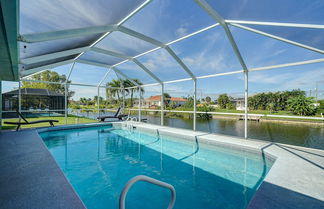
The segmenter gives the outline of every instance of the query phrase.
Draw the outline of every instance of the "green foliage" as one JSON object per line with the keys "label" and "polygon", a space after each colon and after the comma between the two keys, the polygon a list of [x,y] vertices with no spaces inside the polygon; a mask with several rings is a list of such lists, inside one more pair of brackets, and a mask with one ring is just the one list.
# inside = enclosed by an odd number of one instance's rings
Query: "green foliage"
{"label": "green foliage", "polygon": [[207,96],[205,99],[206,102],[209,103],[211,102],[211,97]]}
{"label": "green foliage", "polygon": [[271,102],[267,104],[267,110],[269,110],[271,112],[275,112],[276,110],[276,104],[273,102]]}
{"label": "green foliage", "polygon": [[[123,89],[121,88],[124,88],[125,97],[126,96],[130,95],[130,99],[128,105],[128,106],[132,107],[133,105],[133,97],[135,92],[144,92],[144,90],[142,87],[138,88],[129,88],[136,86],[133,82],[128,79],[124,80],[120,79],[115,80],[114,78],[112,81],[107,83],[106,86],[106,92],[107,100],[114,101],[116,101],[116,103],[121,102],[121,98],[123,94]],[[140,85],[142,85],[142,83],[137,79],[131,79],[135,82]],[[118,100],[113,100],[116,99]]]}
{"label": "green foliage", "polygon": [[319,109],[323,109],[324,111],[324,100],[318,100],[317,103],[319,103]]}
{"label": "green foliage", "polygon": [[[66,76],[64,75],[60,75],[56,72],[47,70],[42,72],[31,76],[31,80],[35,80],[52,82],[65,83],[66,81]],[[50,90],[63,94],[65,93],[65,89],[64,84],[41,83],[24,81],[22,83],[22,88],[33,88],[46,89]],[[68,90],[68,97],[72,97],[74,94],[74,92]],[[70,83],[70,81],[67,82]]]}
{"label": "green foliage", "polygon": [[217,100],[218,104],[220,108],[224,109],[226,108],[228,103],[232,103],[230,101],[230,99],[227,94],[223,94],[219,95],[219,96]]}
{"label": "green foliage", "polygon": [[70,103],[69,105],[68,103],[68,108],[75,109],[81,109],[81,106],[79,104],[75,103]]}
{"label": "green foliage", "polygon": [[175,102],[173,101],[172,100],[169,104],[169,108],[171,109],[175,109],[177,106]]}
{"label": "green foliage", "polygon": [[193,97],[188,97],[187,99],[187,103],[186,101],[182,106],[184,108],[193,108],[194,104],[194,100]]}
{"label": "green foliage", "polygon": [[282,111],[287,110],[288,101],[289,99],[294,97],[303,96],[305,97],[305,92],[298,89],[297,90],[278,92],[280,91],[276,92],[260,93],[255,95],[248,98],[248,106],[250,110],[268,110],[272,112],[277,111]]}
{"label": "green foliage", "polygon": [[317,110],[318,114],[322,114],[320,113],[324,114],[324,100],[318,100],[317,103],[319,103],[319,106]]}
{"label": "green foliage", "polygon": [[122,94],[122,90],[120,89],[121,87],[121,80],[119,79],[117,80],[113,79],[112,81],[107,83],[106,85],[107,89],[106,87],[106,93],[107,99],[114,98],[118,97],[117,98],[118,102],[120,99],[120,95]]}
{"label": "green foliage", "polygon": [[170,94],[166,93],[163,94],[164,98],[164,105],[167,107],[169,107],[171,101],[170,100],[171,97]]}
{"label": "green foliage", "polygon": [[[128,89],[127,93],[130,94],[130,101],[129,106],[132,107],[133,107],[133,97],[135,92],[140,92],[144,93],[144,89],[141,87],[139,88],[134,88]],[[134,83],[127,79],[127,80],[122,81],[124,82],[123,86],[125,87],[123,88],[128,88],[136,86]],[[137,79],[131,79],[137,83],[137,84],[142,85],[142,83]]]}
{"label": "green foliage", "polygon": [[214,111],[215,109],[212,107],[208,105],[202,105],[204,106],[197,107],[197,111],[200,112],[206,112],[206,113],[200,113],[196,115],[201,118],[208,119],[212,118],[212,115],[207,113],[207,112],[210,112]]}
{"label": "green foliage", "polygon": [[307,97],[299,95],[300,96],[292,97],[288,100],[288,108],[295,114],[297,114],[301,116],[306,116],[313,115],[315,114],[317,109],[314,105],[314,98],[310,97]]}
{"label": "green foliage", "polygon": [[233,102],[228,102],[226,105],[226,109],[228,110],[232,110],[236,109],[236,108]]}

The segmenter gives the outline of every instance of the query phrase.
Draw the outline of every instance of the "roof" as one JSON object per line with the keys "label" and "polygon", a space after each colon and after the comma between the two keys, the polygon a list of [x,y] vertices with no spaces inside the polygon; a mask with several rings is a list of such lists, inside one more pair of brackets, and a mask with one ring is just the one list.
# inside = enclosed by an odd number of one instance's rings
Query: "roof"
{"label": "roof", "polygon": [[[191,1],[153,0],[96,0],[62,1],[17,0],[19,1],[1,1],[4,15],[11,13],[14,18],[4,18],[5,21],[11,20],[16,23],[20,20],[18,25],[13,24],[12,29],[5,29],[7,34],[12,31],[11,36],[6,36],[14,40],[12,45],[17,45],[19,57],[4,57],[5,61],[15,60],[19,64],[19,76],[24,78],[47,69],[54,69],[61,66],[75,68],[79,67],[92,73],[92,77],[96,76],[91,83],[94,87],[100,84],[105,85],[103,81],[107,68],[112,66],[120,71],[119,75],[124,78],[136,78],[143,84],[163,83],[172,81],[191,80],[228,74],[248,72],[319,63],[324,63],[324,32],[324,1],[318,0],[282,1],[278,0],[268,1],[246,1],[240,0],[224,1],[199,0]],[[281,54],[287,49],[287,54],[291,48],[297,49],[298,54],[293,54],[293,58],[289,58],[275,62],[278,57],[285,58]],[[75,73],[71,69],[71,76],[82,77],[81,82],[70,79],[77,84],[87,84],[86,74]],[[3,2],[16,2],[20,5],[17,16],[11,8],[7,7]],[[280,45],[273,51],[262,50],[276,44]],[[257,49],[251,47],[251,43],[256,43]],[[252,60],[263,60],[257,64]],[[257,54],[261,59],[253,59]],[[19,29],[16,35],[14,28]]]}
{"label": "roof", "polygon": [[[64,94],[63,94],[53,91],[46,89],[27,88],[26,88],[22,88],[21,90],[21,94],[24,95],[32,95],[49,96],[60,96],[64,97]],[[3,93],[3,95],[17,95],[19,94],[19,90],[18,89]]]}
{"label": "roof", "polygon": [[245,101],[245,99],[243,98],[233,98],[229,100],[233,102]]}
{"label": "roof", "polygon": [[[165,98],[165,100],[173,101],[178,102],[185,102],[188,100],[183,98],[177,97],[172,97],[170,98]],[[152,96],[144,100],[147,101],[160,101],[161,99],[161,95],[154,95],[156,96]]]}
{"label": "roof", "polygon": [[184,102],[188,101],[186,100],[188,99],[177,97],[172,97],[171,96],[170,101]]}
{"label": "roof", "polygon": [[159,95],[155,95],[157,96],[152,96],[144,100],[149,101],[160,101],[161,100],[161,96]]}

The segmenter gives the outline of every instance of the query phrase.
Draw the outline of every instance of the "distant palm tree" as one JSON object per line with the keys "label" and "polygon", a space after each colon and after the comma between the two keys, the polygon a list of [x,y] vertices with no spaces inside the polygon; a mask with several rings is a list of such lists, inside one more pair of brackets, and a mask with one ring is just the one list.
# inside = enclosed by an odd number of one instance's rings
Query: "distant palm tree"
{"label": "distant palm tree", "polygon": [[[133,107],[133,96],[135,92],[139,92],[144,93],[144,89],[141,87],[137,88],[132,88],[128,90],[131,90],[127,93],[130,93],[130,106]],[[136,86],[134,83],[127,79],[128,80],[124,80],[124,87],[127,88],[133,87]],[[133,81],[139,85],[143,85],[142,84],[138,79],[132,79]]]}
{"label": "distant palm tree", "polygon": [[[126,89],[128,88],[136,86],[134,83],[127,79],[126,80],[118,79],[117,80],[113,79],[112,81],[107,83],[106,86],[107,87],[106,92],[107,98],[109,98],[109,96],[113,96],[113,97],[117,96],[117,100],[119,101],[120,99],[120,95],[123,94],[123,90],[126,94],[126,95],[130,94],[131,98],[131,106],[133,106],[133,96],[135,92],[139,92],[140,90],[143,94],[144,90],[141,86],[141,88],[136,88]],[[137,84],[142,85],[142,83],[137,79],[131,79],[137,83]],[[125,88],[123,89],[120,88],[123,87]]]}
{"label": "distant palm tree", "polygon": [[106,87],[106,94],[108,99],[111,95],[113,97],[117,96],[118,101],[120,100],[120,96],[119,93],[120,95],[121,80],[119,79],[117,80],[113,79],[112,81],[107,83],[106,85],[107,89]]}

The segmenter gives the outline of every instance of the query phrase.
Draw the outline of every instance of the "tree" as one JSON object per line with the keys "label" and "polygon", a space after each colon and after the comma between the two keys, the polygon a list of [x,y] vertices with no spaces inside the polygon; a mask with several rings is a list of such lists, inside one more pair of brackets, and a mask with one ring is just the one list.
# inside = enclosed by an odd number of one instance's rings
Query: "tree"
{"label": "tree", "polygon": [[194,98],[192,96],[188,96],[187,100],[182,106],[182,107],[187,108],[193,108],[194,106]]}
{"label": "tree", "polygon": [[[66,81],[67,80],[65,75],[60,75],[56,72],[48,70],[42,72],[31,76],[31,79],[34,80],[44,81],[61,83],[63,84],[43,83],[33,82],[23,81],[22,84],[22,88],[35,88],[46,89],[57,92],[58,93],[64,94],[65,93],[65,89],[64,84]],[[67,90],[68,94],[68,97],[72,97],[74,94],[74,92],[73,91],[69,91],[69,87]],[[72,81],[67,81],[67,83],[70,83]]]}
{"label": "tree", "polygon": [[226,109],[230,110],[235,109],[235,107],[234,103],[230,102],[226,104]]}
{"label": "tree", "polygon": [[[130,88],[136,86],[133,82],[128,79],[124,80],[120,79],[115,80],[114,78],[112,81],[107,83],[106,86],[107,87],[106,92],[107,99],[114,97],[119,101],[120,101],[120,98],[123,93],[124,90],[126,96],[130,94],[130,106],[133,106],[133,97],[135,92],[139,92],[140,90],[143,94],[144,90],[142,87],[138,88]],[[140,85],[142,85],[142,83],[137,79],[132,79],[134,82]],[[120,89],[123,87],[125,89]]]}
{"label": "tree", "polygon": [[207,96],[205,99],[206,102],[209,103],[211,102],[211,97]]}
{"label": "tree", "polygon": [[278,111],[286,110],[288,109],[287,104],[288,106],[288,99],[300,96],[304,96],[305,98],[305,91],[304,91],[297,89],[295,90],[287,91],[279,92],[281,91],[276,92],[260,93],[249,97],[248,101],[248,105],[251,110],[264,110],[275,111],[280,110]]}
{"label": "tree", "polygon": [[82,97],[79,99],[82,104],[86,105],[87,103],[87,98]]}
{"label": "tree", "polygon": [[276,104],[272,102],[271,102],[267,104],[267,109],[271,112],[277,111],[276,110]]}
{"label": "tree", "polygon": [[114,97],[118,96],[117,97],[118,102],[120,100],[121,86],[121,80],[119,79],[117,80],[113,79],[112,81],[107,83],[106,85],[107,89],[106,87],[106,92],[107,98]]}
{"label": "tree", "polygon": [[170,99],[171,98],[170,94],[166,93],[163,94],[164,98],[164,105],[167,106],[169,105]]}
{"label": "tree", "polygon": [[[98,102],[98,96],[94,96],[93,101],[94,104],[97,104]],[[99,103],[102,104],[104,98],[100,96],[99,97]]]}
{"label": "tree", "polygon": [[312,97],[307,97],[299,95],[300,96],[290,98],[288,101],[288,108],[295,114],[302,116],[314,115],[315,114],[317,109],[316,108],[314,105],[314,98]]}
{"label": "tree", "polygon": [[[130,88],[131,87],[137,86],[133,83],[133,82],[127,79],[128,80],[124,80],[123,83],[124,88],[129,88],[131,89],[129,89],[130,97],[130,107],[133,107],[133,96],[135,92],[140,92],[144,93],[144,89],[142,87],[136,88]],[[133,81],[139,85],[143,85],[142,84],[138,79],[132,79]]]}
{"label": "tree", "polygon": [[256,97],[254,96],[250,97],[248,99],[248,107],[252,110],[257,110],[258,108],[258,102]]}
{"label": "tree", "polygon": [[218,104],[220,108],[225,109],[228,103],[230,103],[230,99],[227,94],[223,94],[219,95],[219,96],[217,100]]}

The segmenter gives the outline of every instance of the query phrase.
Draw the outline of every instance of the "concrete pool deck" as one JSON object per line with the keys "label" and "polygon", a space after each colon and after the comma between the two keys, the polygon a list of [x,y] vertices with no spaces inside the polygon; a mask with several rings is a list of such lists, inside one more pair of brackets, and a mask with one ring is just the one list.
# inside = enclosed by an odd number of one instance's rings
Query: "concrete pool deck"
{"label": "concrete pool deck", "polygon": [[[271,159],[275,160],[274,164],[248,206],[249,209],[264,208],[288,209],[315,208],[324,208],[324,151],[313,149],[268,142],[255,140],[246,140],[241,138],[193,131],[135,122],[126,122],[132,126],[140,130],[156,133],[158,131],[159,135],[175,136],[189,140],[193,140],[197,139],[199,143],[205,143],[229,147],[235,149],[240,149],[256,153],[263,154]],[[46,128],[25,130],[17,132],[13,131],[4,131],[0,132],[0,164],[1,168],[0,179],[0,208],[85,208],[82,202],[69,183],[37,133],[41,131],[66,129],[67,126],[59,126],[52,128]],[[67,128],[72,128],[108,125],[109,123],[99,123],[95,124],[72,125]],[[125,122],[117,122],[112,124],[117,127],[124,126]]]}
{"label": "concrete pool deck", "polygon": [[21,209],[25,208],[60,209],[84,209],[85,207],[73,188],[67,180],[48,150],[35,129],[23,130],[18,132],[14,131],[0,131],[0,208]]}

